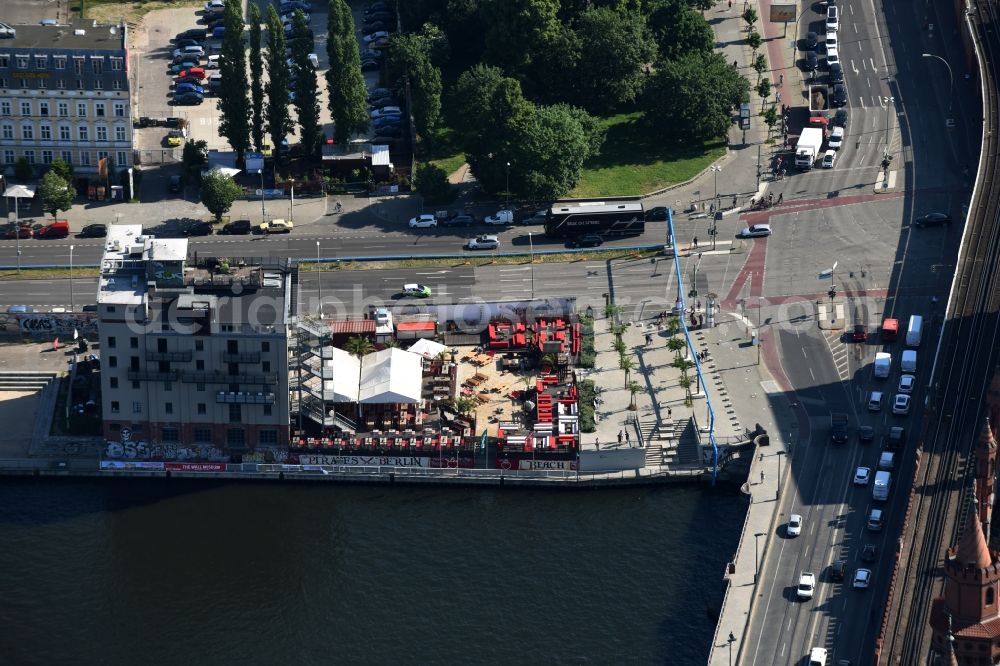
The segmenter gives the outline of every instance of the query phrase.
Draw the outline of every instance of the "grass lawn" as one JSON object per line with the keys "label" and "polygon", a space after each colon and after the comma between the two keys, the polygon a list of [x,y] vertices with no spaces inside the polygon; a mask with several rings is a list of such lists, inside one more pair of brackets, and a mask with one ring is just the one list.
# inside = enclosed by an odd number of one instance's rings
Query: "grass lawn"
{"label": "grass lawn", "polygon": [[465,155],[458,145],[458,134],[450,128],[445,127],[437,130],[431,148],[418,162],[435,164],[450,175],[459,169],[465,162]]}
{"label": "grass lawn", "polygon": [[652,136],[639,122],[642,114],[638,112],[618,115],[603,119],[607,132],[601,155],[586,163],[579,183],[567,196],[578,198],[639,195],[688,180],[706,168],[725,153],[725,144],[721,140],[693,146],[668,147]]}

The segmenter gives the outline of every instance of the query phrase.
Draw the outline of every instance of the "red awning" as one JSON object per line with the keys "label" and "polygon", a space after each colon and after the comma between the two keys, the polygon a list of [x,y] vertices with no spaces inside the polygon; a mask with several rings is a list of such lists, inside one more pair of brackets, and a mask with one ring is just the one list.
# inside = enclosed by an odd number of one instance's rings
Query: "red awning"
{"label": "red awning", "polygon": [[428,330],[433,331],[436,325],[435,322],[405,322],[397,324],[397,331],[424,331]]}

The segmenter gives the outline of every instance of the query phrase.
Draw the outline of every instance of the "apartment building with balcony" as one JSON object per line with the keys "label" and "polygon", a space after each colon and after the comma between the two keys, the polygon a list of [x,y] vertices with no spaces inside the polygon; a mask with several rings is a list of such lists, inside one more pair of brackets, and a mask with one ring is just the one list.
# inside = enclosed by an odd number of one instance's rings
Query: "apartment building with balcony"
{"label": "apartment building with balcony", "polygon": [[141,225],[110,225],[102,260],[97,302],[101,359],[102,412],[105,438],[110,441],[144,441],[158,445],[211,445],[233,454],[263,448],[289,445],[288,330],[294,324],[296,269],[288,260],[189,258],[187,239],[159,239],[143,233]]}
{"label": "apartment building with balcony", "polygon": [[127,30],[124,25],[98,25],[95,21],[77,20],[68,25],[11,25],[0,23],[0,166],[7,170],[22,156],[40,172],[57,157],[72,165],[77,175],[98,175],[102,159],[106,168],[127,169],[133,164],[133,139],[128,72]]}

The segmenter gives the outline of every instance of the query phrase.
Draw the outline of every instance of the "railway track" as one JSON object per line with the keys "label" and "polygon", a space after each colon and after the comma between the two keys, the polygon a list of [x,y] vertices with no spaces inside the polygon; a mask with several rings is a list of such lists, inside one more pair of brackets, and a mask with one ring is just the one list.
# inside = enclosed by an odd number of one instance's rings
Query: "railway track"
{"label": "railway track", "polygon": [[931,633],[928,623],[931,600],[941,593],[943,552],[958,539],[970,500],[971,450],[981,429],[986,391],[997,361],[997,313],[1000,308],[1000,186],[997,162],[1000,102],[997,85],[1000,75],[1000,13],[992,3],[980,3],[972,24],[980,54],[980,71],[983,81],[984,141],[980,169],[961,248],[957,273],[952,286],[938,359],[940,379],[933,388],[921,429],[919,461],[915,475],[909,512],[898,544],[895,580],[886,609],[878,664],[927,664]]}

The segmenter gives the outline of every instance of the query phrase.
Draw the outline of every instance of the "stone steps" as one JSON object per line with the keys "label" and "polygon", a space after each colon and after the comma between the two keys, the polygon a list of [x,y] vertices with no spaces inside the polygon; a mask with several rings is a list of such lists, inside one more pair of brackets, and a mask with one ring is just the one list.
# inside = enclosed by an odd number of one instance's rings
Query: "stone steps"
{"label": "stone steps", "polygon": [[45,388],[51,381],[57,377],[58,373],[54,371],[0,371],[0,391],[24,391],[28,392],[39,391]]}

